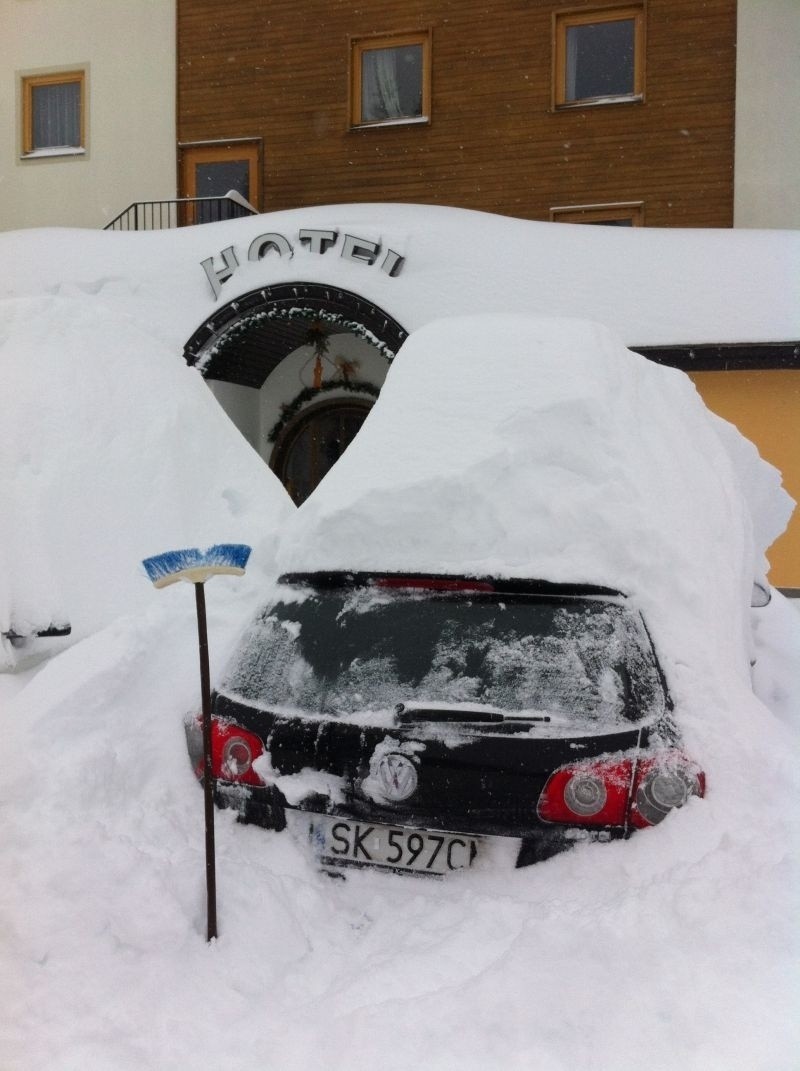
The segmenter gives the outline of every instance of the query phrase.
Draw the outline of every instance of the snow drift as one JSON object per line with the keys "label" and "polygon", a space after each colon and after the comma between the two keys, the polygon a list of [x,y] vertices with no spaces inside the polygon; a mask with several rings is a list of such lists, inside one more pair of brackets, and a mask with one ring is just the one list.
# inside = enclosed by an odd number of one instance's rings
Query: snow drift
{"label": "snow drift", "polygon": [[[0,763],[0,1064],[11,1071],[181,1071],[196,1066],[342,1071],[355,1063],[399,1069],[574,1071],[577,1066],[653,1071],[792,1071],[800,1047],[796,1016],[798,875],[790,852],[797,839],[800,617],[780,596],[757,614],[755,676],[765,706],[748,690],[742,636],[753,553],[769,542],[787,503],[746,444],[751,465],[734,464],[690,386],[678,374],[644,371],[599,331],[562,324],[564,346],[543,326],[505,340],[515,402],[491,380],[499,347],[468,358],[483,329],[432,328],[437,350],[414,358],[416,341],[389,376],[390,389],[339,467],[297,516],[297,536],[288,536],[281,491],[176,354],[208,310],[198,261],[254,233],[252,220],[188,229],[180,234],[115,236],[51,231],[1,237],[5,262],[16,266],[5,288],[32,297],[8,302],[0,330],[15,406],[6,405],[2,435],[2,501],[16,503],[15,531],[3,535],[7,573],[19,605],[27,591],[33,619],[56,590],[78,633],[94,632],[34,672],[0,675],[5,759]],[[274,523],[308,555],[381,564],[434,552],[452,563],[458,545],[487,569],[507,556],[509,569],[532,553],[519,535],[503,549],[512,512],[536,522],[542,565],[571,574],[588,563],[631,593],[657,621],[659,646],[673,652],[669,666],[684,731],[710,777],[708,795],[628,842],[579,848],[527,871],[463,875],[440,883],[356,873],[335,885],[291,837],[236,825],[230,813],[218,815],[219,942],[204,943],[202,795],[188,768],[182,716],[197,705],[196,639],[191,593],[183,585],[156,593],[138,570],[138,560],[178,542],[251,541],[257,547],[245,581],[217,580],[208,596],[213,677],[216,677],[241,628],[243,608],[266,596],[260,560],[266,564]],[[382,302],[395,282],[411,328],[440,313],[469,275],[491,308],[524,307],[575,291],[569,257],[590,263],[593,310],[610,310],[617,259],[628,273],[624,341],[669,341],[688,306],[687,331],[797,326],[798,304],[787,295],[788,263],[795,262],[798,236],[712,234],[701,258],[693,255],[705,237],[674,232],[601,237],[598,228],[564,228],[397,205],[387,227],[398,248],[405,228],[420,270],[392,281],[366,275],[371,300]],[[532,394],[517,355],[532,337],[556,346],[549,367],[567,372],[575,355],[591,380],[542,380]],[[555,521],[563,496],[565,539],[545,538],[513,465],[528,458],[545,481],[531,500],[549,507]],[[452,504],[459,480],[495,500],[515,491],[496,518]],[[337,210],[337,223],[379,234],[387,215],[382,205]],[[257,229],[330,224],[332,209],[302,210],[254,222]],[[300,249],[292,265],[249,265],[235,284],[245,290],[267,271],[318,270]],[[574,396],[573,446],[547,453],[545,429],[557,429]],[[359,524],[336,512],[332,489],[351,465],[363,486],[343,499]],[[413,508],[429,542],[400,529],[397,509],[413,506],[414,487],[433,512]],[[596,503],[603,521],[598,534],[579,532],[569,510]],[[624,529],[593,480],[634,526],[620,544],[599,536]],[[486,420],[467,405],[467,382],[485,393]],[[632,426],[621,402],[642,399],[642,426]],[[366,269],[344,264],[344,284],[358,290]],[[615,469],[622,447],[642,446],[622,473]],[[429,407],[412,368],[440,392]],[[657,530],[655,517],[672,516],[675,543]],[[687,487],[708,490],[708,505],[684,498]],[[542,262],[526,274],[532,247],[543,245]],[[433,410],[444,434],[431,455]],[[473,443],[459,412],[476,417]],[[555,245],[570,252],[554,273]],[[480,472],[479,444],[487,448],[488,471]]]}
{"label": "snow drift", "polygon": [[[800,307],[787,283],[800,263],[800,235],[794,232],[698,231],[577,227],[518,220],[442,206],[376,205],[318,206],[172,231],[128,233],[41,229],[0,234],[0,260],[11,269],[0,278],[0,360],[9,400],[0,432],[0,494],[10,507],[0,520],[0,632],[46,626],[54,615],[71,620],[74,639],[100,628],[123,609],[136,608],[140,590],[127,563],[177,542],[214,541],[232,539],[267,537],[286,515],[283,490],[235,434],[194,375],[182,367],[181,352],[189,337],[225,303],[253,290],[299,280],[345,288],[386,310],[410,332],[441,316],[455,316],[475,310],[589,317],[612,325],[626,345],[785,340],[800,336]],[[330,228],[390,246],[406,258],[398,277],[342,256],[338,247],[320,256],[297,238],[302,228]],[[233,245],[240,265],[215,298],[201,263]],[[256,235],[273,232],[288,235],[293,254],[249,261],[246,252]],[[3,645],[0,665],[12,664],[18,656]],[[512,350],[489,349],[492,358],[512,359]],[[266,560],[256,553],[251,568]]]}
{"label": "snow drift", "polygon": [[[250,542],[255,548],[252,566],[260,580],[273,568],[275,534],[295,508],[282,486],[234,428],[196,372],[128,316],[107,312],[87,295],[70,299],[55,296],[5,301],[0,307],[0,357],[7,396],[13,399],[0,426],[0,497],[13,505],[0,520],[0,634],[12,628],[22,636],[57,619],[71,622],[74,640],[98,630],[119,615],[143,609],[150,596],[140,563],[145,556],[174,548],[224,542]],[[25,647],[16,652],[0,638],[0,669],[28,651]]]}
{"label": "snow drift", "polygon": [[492,316],[444,319],[413,332],[396,358],[377,404],[345,456],[297,513],[279,563],[285,569],[382,570],[532,578],[609,586],[631,596],[642,609],[664,662],[707,682],[717,674],[722,695],[730,678],[749,684],[751,590],[768,544],[782,532],[793,506],[776,473],[734,429],[710,414],[685,375],[656,365],[624,349],[605,327],[580,322]]}
{"label": "snow drift", "polygon": [[[410,332],[439,317],[485,312],[585,318],[610,325],[628,346],[784,341],[800,339],[800,309],[792,284],[800,269],[800,231],[597,227],[538,222],[443,206],[392,204],[318,205],[176,230],[142,232],[36,229],[0,234],[0,263],[14,267],[0,278],[0,298],[55,294],[68,300],[89,298],[109,311],[135,316],[178,353],[191,335],[222,304],[267,285],[303,281],[345,288],[386,310]],[[301,228],[333,230],[371,240],[406,257],[397,277],[341,256],[341,242],[320,256],[297,239]],[[216,300],[200,263],[211,256],[221,269],[220,251],[233,245],[240,264]],[[285,235],[292,247],[291,255],[248,261],[248,246],[257,236],[269,233]]]}

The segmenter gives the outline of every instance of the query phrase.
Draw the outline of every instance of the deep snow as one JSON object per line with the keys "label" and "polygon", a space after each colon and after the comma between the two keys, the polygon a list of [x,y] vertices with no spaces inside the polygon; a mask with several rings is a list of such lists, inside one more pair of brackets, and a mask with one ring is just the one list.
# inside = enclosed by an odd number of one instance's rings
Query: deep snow
{"label": "deep snow", "polygon": [[[111,315],[127,314],[178,353],[197,327],[221,305],[247,292],[278,283],[303,281],[343,287],[389,311],[409,332],[439,317],[481,312],[588,318],[611,326],[627,346],[789,340],[800,338],[800,314],[794,284],[800,270],[800,231],[706,230],[589,227],[528,221],[454,208],[427,205],[359,204],[309,207],[170,231],[120,233],[52,229],[0,233],[0,262],[11,267],[0,280],[0,298],[51,295],[103,305]],[[341,256],[345,234],[374,241],[401,254],[406,260],[397,277]],[[210,256],[222,268],[221,250],[233,246],[240,263],[216,301],[200,263]],[[292,255],[249,262],[248,249],[254,238],[267,233],[282,234],[292,246]],[[332,228],[339,233],[338,243],[321,256],[297,239],[300,228]]]}
{"label": "deep snow", "polygon": [[[484,316],[443,319],[412,333],[389,372],[381,396],[345,456],[289,522],[278,565],[286,571],[353,569],[542,578],[559,582],[598,584],[623,592],[642,613],[657,650],[686,740],[713,780],[725,747],[719,735],[738,731],[742,717],[762,715],[752,696],[750,594],[767,546],[782,532],[793,506],[776,473],[734,429],[709,413],[686,376],[626,351],[606,328],[582,322]],[[495,351],[505,354],[501,367],[490,358]]]}
{"label": "deep snow", "polygon": [[[760,615],[760,634],[775,633],[796,663],[762,655],[762,680],[793,685],[779,703],[784,722],[763,708],[717,726],[720,749],[710,794],[629,842],[584,847],[524,871],[464,874],[440,883],[365,872],[338,883],[319,875],[304,849],[288,836],[236,825],[226,811],[217,821],[220,939],[210,948],[204,942],[202,798],[186,761],[180,714],[197,703],[191,591],[181,585],[159,594],[147,614],[117,622],[48,663],[5,710],[0,833],[5,880],[0,887],[0,915],[3,920],[0,1064],[9,1071],[172,1071],[202,1065],[218,1068],[345,1069],[360,1061],[388,1068],[595,1068],[712,1071],[792,1071],[799,1043],[795,1011],[797,884],[791,849],[797,842],[797,652],[800,648],[800,613],[779,596]],[[219,579],[208,593],[215,673],[237,631],[232,604],[236,581]]]}
{"label": "deep snow", "polygon": [[[228,421],[180,356],[191,334],[222,305],[249,291],[298,280],[345,288],[387,310],[410,332],[437,318],[475,312],[590,318],[610,326],[626,345],[775,341],[800,338],[800,308],[790,282],[800,272],[800,232],[718,231],[595,228],[531,222],[436,206],[349,205],[320,206],[171,231],[128,233],[47,229],[0,233],[0,357],[9,400],[0,423],[0,498],[13,506],[0,517],[0,633],[16,622],[18,632],[65,615],[81,638],[142,602],[131,563],[174,543],[245,539],[257,543],[254,565],[267,567],[273,531],[286,518],[286,497],[276,481],[267,489],[261,462],[224,431]],[[373,240],[406,257],[398,277],[341,256],[345,233]],[[201,264],[232,246],[241,263],[216,300]],[[252,239],[264,233],[283,233],[292,247],[291,256],[247,260]],[[338,242],[322,256],[298,240],[300,229],[334,227]],[[19,653],[0,647],[0,665],[18,664]]]}
{"label": "deep snow", "polygon": [[[131,318],[111,313],[91,299],[50,296],[9,300],[0,304],[0,344],[7,397],[13,399],[0,426],[0,484],[3,500],[14,505],[0,516],[0,634],[11,624],[19,635],[56,619],[70,621],[75,639],[89,635],[123,613],[145,607],[151,594],[141,582],[141,559],[170,548],[227,541],[246,541],[254,546],[254,565],[260,576],[273,567],[275,534],[295,508],[282,486],[235,430],[199,376]],[[0,638],[0,670],[44,646],[38,642],[16,651]]]}
{"label": "deep snow", "polygon": [[[678,406],[681,436],[665,420],[637,431],[650,451],[660,430],[672,448],[653,490],[647,490],[645,458],[628,481],[617,446],[631,443],[624,406],[601,421],[602,374],[586,394],[573,437],[599,453],[560,446],[555,493],[607,472],[624,520],[642,520],[625,495],[633,488],[648,498],[674,478],[673,464],[696,493],[689,518],[676,481],[671,484],[678,533],[714,533],[693,558],[677,539],[657,543],[663,575],[642,566],[636,547],[600,557],[575,543],[560,569],[593,562],[652,609],[688,741],[709,775],[709,794],[627,842],[585,846],[527,870],[463,873],[440,883],[364,872],[337,883],[319,874],[305,847],[288,836],[236,825],[230,813],[217,815],[220,940],[205,945],[202,798],[187,761],[181,718],[197,706],[197,652],[192,592],[182,584],[156,593],[137,566],[141,557],[184,543],[251,541],[256,549],[245,579],[214,579],[207,592],[214,679],[271,581],[280,534],[297,555],[314,553],[361,552],[358,524],[348,535],[328,496],[343,464],[298,513],[191,372],[176,361],[174,342],[202,304],[198,295],[178,299],[178,260],[218,244],[209,226],[177,239],[126,240],[128,280],[113,282],[109,236],[79,237],[52,232],[9,239],[20,264],[15,297],[3,304],[2,341],[17,399],[3,427],[4,488],[18,492],[28,535],[3,537],[12,585],[32,561],[19,592],[37,595],[31,616],[67,606],[78,640],[51,661],[0,676],[4,744],[0,776],[0,1066],[5,1071],[171,1071],[195,1066],[336,1071],[360,1063],[388,1068],[634,1071],[793,1071],[800,1045],[797,1023],[797,829],[800,614],[782,598],[751,615],[742,601],[754,554],[774,535],[774,523],[752,538],[747,501],[772,478],[749,479],[681,376],[634,371],[601,333],[595,337],[604,361],[653,412]],[[552,396],[534,404],[516,391],[532,423],[499,408],[484,472],[476,455],[463,470],[466,493],[507,461],[550,463],[539,422]],[[359,518],[381,521],[384,469],[372,460],[357,442],[349,466],[370,476],[347,494]],[[414,472],[414,444],[426,439],[431,413],[419,409],[398,453],[391,418],[372,441]],[[467,361],[457,379],[453,354],[429,375],[444,374],[440,398],[469,399],[480,369]],[[381,397],[388,415],[407,390],[402,354]],[[755,699],[748,687],[743,630],[748,616],[755,620]],[[554,336],[568,340],[584,372],[586,328],[562,324]],[[475,217],[473,236],[510,240],[515,228]],[[137,285],[158,313],[146,328],[134,311]],[[468,515],[449,532],[473,538]],[[421,469],[407,483],[423,490],[430,472]],[[685,255],[692,238],[663,240]],[[675,602],[658,602],[670,575]],[[569,242],[598,242],[576,227]],[[742,264],[725,259],[735,286]],[[698,442],[709,449],[692,464]]]}

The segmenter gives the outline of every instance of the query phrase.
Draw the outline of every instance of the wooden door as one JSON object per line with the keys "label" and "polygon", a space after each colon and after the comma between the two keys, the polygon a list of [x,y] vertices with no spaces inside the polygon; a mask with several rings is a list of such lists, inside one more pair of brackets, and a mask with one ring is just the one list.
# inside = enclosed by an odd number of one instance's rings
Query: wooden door
{"label": "wooden door", "polygon": [[301,505],[345,451],[359,430],[371,408],[372,403],[359,400],[339,400],[318,403],[302,413],[284,432],[276,447],[270,463],[296,504]]}

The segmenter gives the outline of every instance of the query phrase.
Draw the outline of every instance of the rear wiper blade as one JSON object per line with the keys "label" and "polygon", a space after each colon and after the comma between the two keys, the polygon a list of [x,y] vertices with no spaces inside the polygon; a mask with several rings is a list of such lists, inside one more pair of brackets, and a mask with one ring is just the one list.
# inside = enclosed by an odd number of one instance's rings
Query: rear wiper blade
{"label": "rear wiper blade", "polygon": [[498,711],[476,708],[440,707],[429,707],[422,705],[398,703],[395,708],[395,715],[398,723],[404,724],[422,721],[431,722],[444,722],[465,723],[469,722],[497,724],[509,721],[516,722],[547,722],[551,720],[549,716],[533,715],[505,715]]}
{"label": "rear wiper blade", "polygon": [[504,720],[504,716],[498,712],[487,710],[462,709],[449,707],[428,707],[421,705],[398,703],[395,708],[395,714],[399,723],[406,723],[419,721],[442,722],[470,722],[499,723]]}

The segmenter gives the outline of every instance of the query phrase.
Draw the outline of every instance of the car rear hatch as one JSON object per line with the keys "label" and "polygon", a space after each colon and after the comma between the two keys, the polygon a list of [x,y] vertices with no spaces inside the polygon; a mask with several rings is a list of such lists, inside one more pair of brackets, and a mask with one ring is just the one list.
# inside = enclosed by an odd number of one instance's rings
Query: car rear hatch
{"label": "car rear hatch", "polygon": [[[316,786],[304,796],[289,795],[293,807],[423,828],[456,829],[483,835],[523,836],[538,824],[537,803],[549,776],[560,766],[622,752],[633,758],[647,741],[647,728],[576,735],[554,734],[552,724],[463,722],[422,714],[393,728],[324,718],[293,717],[250,706],[218,694],[215,705],[215,717],[236,723],[258,735],[264,742],[277,787],[308,770],[327,774],[328,792],[323,796]],[[392,755],[406,756],[416,769],[416,783],[411,795],[392,801],[375,782],[379,760]]]}
{"label": "car rear hatch", "polygon": [[[215,717],[241,725],[262,739],[278,786],[309,769],[327,775],[328,791],[313,790],[289,799],[295,807],[393,824],[522,837],[538,824],[537,803],[550,774],[561,766],[610,754],[635,754],[647,744],[649,728],[665,710],[665,694],[652,648],[641,620],[619,594],[602,589],[437,577],[354,576],[354,575],[286,577],[281,597],[256,620],[215,699]],[[386,784],[387,756],[396,756],[414,787]]]}

